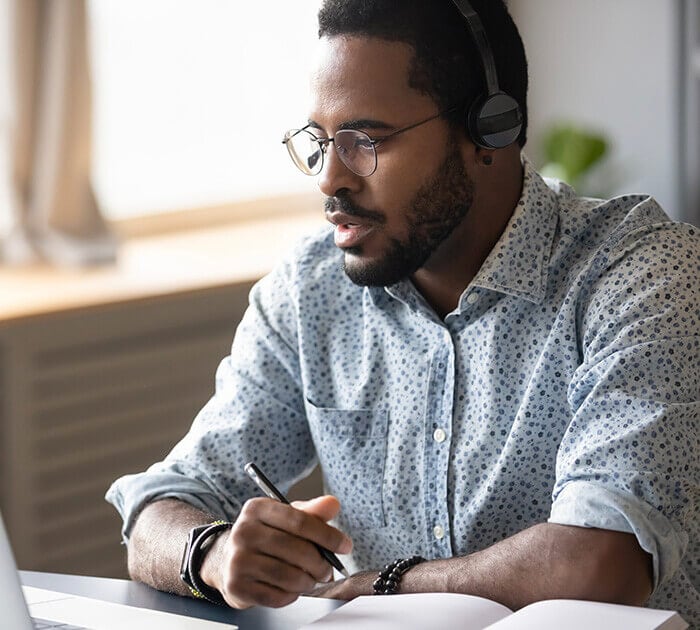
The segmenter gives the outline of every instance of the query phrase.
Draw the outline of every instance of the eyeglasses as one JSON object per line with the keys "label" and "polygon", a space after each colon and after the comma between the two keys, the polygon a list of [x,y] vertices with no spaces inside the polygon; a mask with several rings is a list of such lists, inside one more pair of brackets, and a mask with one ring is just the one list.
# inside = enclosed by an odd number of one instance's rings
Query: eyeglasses
{"label": "eyeglasses", "polygon": [[436,119],[452,109],[439,112],[431,117],[395,131],[379,138],[372,138],[365,132],[353,129],[344,129],[337,131],[333,138],[319,138],[309,130],[310,124],[300,129],[292,129],[286,132],[282,141],[286,146],[292,161],[304,174],[312,176],[320,173],[323,167],[324,157],[330,143],[334,144],[338,157],[349,170],[362,177],[368,177],[376,171],[377,165],[377,156],[376,147],[387,140],[399,134],[422,125]]}

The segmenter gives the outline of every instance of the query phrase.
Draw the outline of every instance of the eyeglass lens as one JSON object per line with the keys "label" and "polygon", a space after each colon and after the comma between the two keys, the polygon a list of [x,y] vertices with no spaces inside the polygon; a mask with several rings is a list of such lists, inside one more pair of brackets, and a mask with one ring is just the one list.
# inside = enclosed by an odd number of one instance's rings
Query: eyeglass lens
{"label": "eyeglass lens", "polygon": [[[339,130],[331,141],[335,144],[335,149],[339,158],[351,171],[361,176],[370,176],[376,169],[377,161],[376,150],[369,136],[363,132],[355,130]],[[315,175],[321,172],[323,164],[323,153],[327,149],[328,139],[318,138],[306,130],[291,130],[285,135],[286,145],[290,156],[297,167],[304,173],[308,175]]]}

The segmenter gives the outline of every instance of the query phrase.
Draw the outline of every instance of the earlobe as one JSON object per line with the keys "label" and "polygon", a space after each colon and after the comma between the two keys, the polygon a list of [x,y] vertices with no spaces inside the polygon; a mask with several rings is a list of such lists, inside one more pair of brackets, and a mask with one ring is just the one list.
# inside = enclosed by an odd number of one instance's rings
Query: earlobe
{"label": "earlobe", "polygon": [[484,148],[477,145],[473,145],[473,154],[472,158],[477,167],[481,167],[484,166],[488,167],[493,165],[495,161],[495,151],[491,149]]}

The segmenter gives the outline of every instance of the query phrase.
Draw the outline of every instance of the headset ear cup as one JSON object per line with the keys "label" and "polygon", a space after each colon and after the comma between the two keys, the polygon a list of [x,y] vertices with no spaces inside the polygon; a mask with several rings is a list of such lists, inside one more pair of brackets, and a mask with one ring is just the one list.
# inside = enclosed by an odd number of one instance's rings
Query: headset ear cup
{"label": "headset ear cup", "polygon": [[490,149],[499,149],[507,147],[518,139],[522,128],[523,118],[517,101],[510,96],[502,92],[498,92],[484,97],[480,97],[472,104],[468,116],[468,131],[473,142],[480,147]]}
{"label": "headset ear cup", "polygon": [[480,132],[478,123],[485,100],[483,96],[480,96],[474,101],[469,109],[467,116],[467,128],[469,136],[474,144],[483,148],[493,148],[486,146]]}

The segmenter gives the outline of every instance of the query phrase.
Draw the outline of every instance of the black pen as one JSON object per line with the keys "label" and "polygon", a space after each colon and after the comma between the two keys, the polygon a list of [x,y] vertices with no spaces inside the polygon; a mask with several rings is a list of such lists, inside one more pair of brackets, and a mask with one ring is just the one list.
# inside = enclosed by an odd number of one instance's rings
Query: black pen
{"label": "black pen", "polygon": [[[287,505],[291,505],[287,499],[274,485],[254,463],[250,462],[244,466],[245,471],[265,494],[269,497]],[[330,564],[347,578],[350,574],[335,554],[316,543],[313,543],[320,553]]]}

